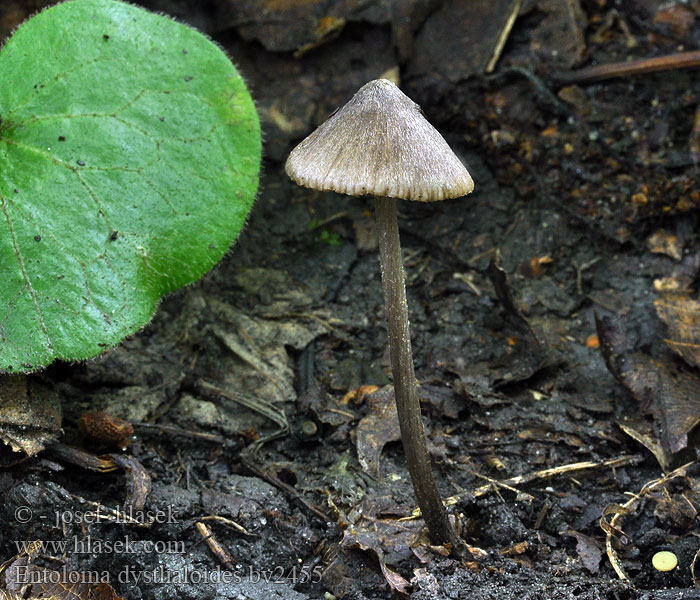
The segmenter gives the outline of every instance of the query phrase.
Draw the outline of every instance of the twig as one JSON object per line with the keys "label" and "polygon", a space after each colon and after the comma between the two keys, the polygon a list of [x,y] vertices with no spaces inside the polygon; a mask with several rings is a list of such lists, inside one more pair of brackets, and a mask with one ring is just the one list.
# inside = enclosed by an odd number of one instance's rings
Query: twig
{"label": "twig", "polygon": [[510,8],[510,12],[503,27],[500,32],[490,59],[485,69],[485,73],[492,73],[493,72],[500,57],[507,40],[520,10],[521,0],[514,0]]}
{"label": "twig", "polygon": [[245,535],[254,537],[256,535],[249,532],[242,526],[236,522],[230,519],[217,515],[209,515],[207,516],[199,517],[198,521],[203,521],[208,520],[215,521],[221,523],[234,529]]}
{"label": "twig", "polygon": [[591,260],[580,265],[576,262],[578,261],[572,259],[571,263],[575,270],[576,274],[576,281],[577,291],[579,295],[583,295],[583,290],[582,286],[583,280],[583,272],[591,267],[601,260],[601,257],[596,257]]}
{"label": "twig", "polygon": [[636,75],[676,69],[700,67],[700,51],[689,51],[665,56],[627,61],[588,67],[575,71],[554,73],[551,78],[558,84],[587,83],[631,75]]}
{"label": "twig", "polygon": [[[502,484],[514,486],[532,482],[538,479],[548,479],[556,476],[598,468],[615,467],[632,464],[642,459],[637,455],[630,455],[600,462],[588,461],[568,464],[510,478],[501,482]],[[474,497],[479,497],[486,494],[491,488],[491,484],[477,488],[473,493]]]}
{"label": "twig", "polygon": [[531,502],[534,498],[531,494],[521,491],[505,482],[499,481],[482,474],[475,472],[472,473],[479,478],[489,481],[495,488],[501,487],[510,491],[516,494],[516,495],[524,497],[526,502]]}
{"label": "twig", "polygon": [[225,438],[219,435],[210,433],[195,431],[174,426],[157,424],[134,422],[133,427],[138,428],[153,430],[174,435],[202,439],[214,443],[223,444],[226,442]]}
{"label": "twig", "polygon": [[[456,504],[461,497],[470,496],[477,498],[483,496],[495,489],[496,485],[507,488],[531,482],[540,479],[548,479],[556,476],[593,469],[609,467],[613,468],[641,462],[642,458],[638,455],[627,455],[620,457],[600,462],[587,461],[563,465],[509,478],[501,481],[488,479],[491,483],[481,486],[472,491],[466,490],[457,495],[446,498],[444,503],[447,507]],[[401,520],[405,520],[420,517],[420,511],[416,507],[410,517]],[[517,493],[523,493],[515,489]]]}
{"label": "twig", "polygon": [[206,544],[212,552],[217,558],[228,570],[232,571],[235,569],[233,560],[229,553],[223,548],[209,528],[205,524],[199,521],[195,525],[195,527],[202,536]]}

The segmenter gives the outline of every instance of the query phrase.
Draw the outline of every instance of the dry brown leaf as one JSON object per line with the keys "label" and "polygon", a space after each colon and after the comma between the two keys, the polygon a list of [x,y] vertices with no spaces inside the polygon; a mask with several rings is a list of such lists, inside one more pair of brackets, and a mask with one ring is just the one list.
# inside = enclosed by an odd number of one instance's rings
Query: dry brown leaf
{"label": "dry brown leaf", "polygon": [[47,569],[36,568],[33,573],[34,577],[39,581],[45,581],[46,583],[31,584],[31,589],[30,598],[45,598],[53,600],[89,600],[91,585],[87,582],[79,581],[73,582],[69,578],[68,573],[62,573],[64,581],[60,581],[55,583],[51,583],[59,572],[53,572]]}
{"label": "dry brown leaf", "polygon": [[356,445],[359,462],[365,471],[375,477],[379,477],[379,460],[383,447],[388,442],[401,440],[399,424],[392,386],[386,386],[379,391],[369,396],[367,402],[369,409],[368,414],[359,422],[356,432]]}
{"label": "dry brown leaf", "polygon": [[685,493],[671,493],[665,489],[665,493],[661,494],[655,499],[657,503],[654,511],[654,515],[660,523],[678,530],[688,530],[692,525],[699,514],[693,503]]}
{"label": "dry brown leaf", "polygon": [[104,411],[87,411],[82,414],[78,421],[78,428],[85,439],[91,444],[98,448],[113,449],[122,449],[129,445],[132,436],[134,432],[132,424],[125,420],[114,416]]}
{"label": "dry brown leaf", "polygon": [[109,458],[125,471],[126,475],[126,484],[127,496],[125,500],[125,506],[140,512],[144,508],[146,500],[151,488],[151,477],[141,463],[133,456],[125,454],[115,454],[109,454]]}
{"label": "dry brown leaf", "polygon": [[121,598],[117,595],[115,591],[109,584],[105,583],[98,583],[92,590],[92,596],[93,600],[121,600]]}
{"label": "dry brown leaf", "polygon": [[363,385],[350,391],[349,391],[342,397],[341,404],[346,405],[350,403],[356,405],[360,405],[364,401],[366,397],[374,393],[380,389],[377,385]]}
{"label": "dry brown leaf", "polygon": [[655,291],[661,294],[686,294],[690,291],[690,287],[692,283],[692,278],[688,276],[677,276],[675,277],[664,277],[658,278],[653,281],[653,286]]}
{"label": "dry brown leaf", "polygon": [[668,296],[656,300],[654,304],[659,318],[666,324],[670,337],[664,341],[689,364],[696,367],[700,366],[700,302],[691,299],[686,296]]}
{"label": "dry brown leaf", "polygon": [[68,569],[65,565],[58,569],[50,569],[33,564],[37,554],[33,552],[29,554],[23,552],[5,562],[0,569],[2,576],[0,580],[0,600],[122,600],[108,582],[98,580],[97,575],[103,575],[94,571],[82,572]]}
{"label": "dry brown leaf", "polygon": [[636,419],[628,418],[618,424],[623,432],[648,449],[656,458],[664,472],[667,472],[670,468],[672,460],[671,454],[666,451],[656,436],[651,430],[651,424],[643,419]]}
{"label": "dry brown leaf", "polygon": [[[648,34],[650,40],[654,45],[665,46],[668,48],[675,47],[683,40],[691,40],[690,36],[696,18],[695,11],[689,6],[683,6],[683,3],[677,2],[670,2],[668,3],[662,3],[657,9],[652,21],[654,25],[660,25],[658,31],[652,31]],[[668,32],[668,35],[663,35],[664,30]]]}
{"label": "dry brown leaf", "polygon": [[683,255],[683,247],[678,237],[674,234],[672,234],[663,229],[659,229],[648,238],[646,243],[648,248],[652,253],[659,254],[664,254],[680,261]]}
{"label": "dry brown leaf", "polygon": [[[400,524],[396,521],[385,519],[379,519],[372,516],[379,509],[369,500],[363,504],[363,514],[365,518],[346,530],[339,546],[345,551],[352,550],[364,552],[378,568],[390,588],[400,597],[405,597],[410,589],[410,583],[402,576],[392,570],[387,564],[392,562],[391,556],[397,547],[404,545],[412,548],[416,543],[421,524],[417,522]],[[336,564],[330,567],[342,569],[344,558],[342,552],[338,557]]]}
{"label": "dry brown leaf", "polygon": [[401,597],[405,597],[409,595],[411,585],[407,580],[397,573],[388,568],[384,562],[380,560],[380,568],[391,590]]}
{"label": "dry brown leaf", "polygon": [[601,346],[601,351],[609,371],[629,390],[638,401],[642,412],[653,415],[656,435],[667,453],[675,453],[687,446],[687,435],[700,421],[700,382],[695,375],[678,369],[671,361],[663,359],[655,359],[639,352],[628,352],[626,337],[616,324],[609,318],[596,316],[596,324]]}
{"label": "dry brown leaf", "polygon": [[[61,433],[61,408],[58,396],[54,389],[35,377],[20,375],[2,375],[0,379],[0,439],[15,453],[22,453],[26,456],[33,456],[44,449],[45,444],[56,439]],[[5,454],[2,458],[2,463],[9,463],[20,458]]]}

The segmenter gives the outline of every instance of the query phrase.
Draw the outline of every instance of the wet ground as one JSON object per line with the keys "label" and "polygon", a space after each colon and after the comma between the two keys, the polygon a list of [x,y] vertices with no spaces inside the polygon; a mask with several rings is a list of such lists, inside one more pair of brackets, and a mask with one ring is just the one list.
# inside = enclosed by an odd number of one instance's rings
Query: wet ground
{"label": "wet ground", "polygon": [[[58,542],[35,555],[43,569],[102,573],[120,598],[455,598],[700,599],[694,580],[700,498],[693,429],[700,415],[697,289],[700,252],[697,233],[700,82],[696,70],[675,70],[574,85],[562,83],[574,67],[693,50],[700,39],[700,9],[693,3],[523,2],[512,29],[504,33],[515,3],[498,1],[467,16],[467,3],[293,2],[156,2],[148,3],[208,32],[235,58],[258,104],[266,137],[262,187],[246,228],[227,257],[200,282],[166,298],[148,328],[97,360],[75,365],[52,365],[40,379],[62,397],[64,434],[59,445],[0,473],[3,503],[2,559],[19,568],[16,540]],[[302,190],[285,177],[282,164],[289,150],[367,80],[394,75],[466,163],[477,185],[470,197],[431,204],[399,204],[416,369],[429,442],[439,484],[475,560],[460,561],[429,545],[416,509],[392,403],[372,200]],[[81,414],[99,410],[132,422],[136,436],[125,452],[86,446],[76,427]],[[28,3],[8,2],[0,10],[0,23],[7,30],[26,13]],[[650,559],[660,549],[672,549],[680,564],[670,572],[655,570]],[[138,515],[113,512],[126,506],[149,512],[149,526]],[[488,37],[475,38],[473,23],[489,23]],[[483,74],[493,56],[499,56],[492,74]],[[501,55],[492,40],[506,38]]]}

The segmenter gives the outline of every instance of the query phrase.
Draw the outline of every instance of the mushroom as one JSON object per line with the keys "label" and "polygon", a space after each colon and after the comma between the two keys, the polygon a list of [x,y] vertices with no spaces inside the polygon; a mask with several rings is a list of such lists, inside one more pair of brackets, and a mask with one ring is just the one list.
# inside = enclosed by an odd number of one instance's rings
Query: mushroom
{"label": "mushroom", "polygon": [[472,191],[474,186],[471,176],[440,134],[425,118],[419,107],[387,79],[377,79],[362,86],[347,104],[335,112],[291,152],[286,162],[285,171],[296,184],[313,189],[351,195],[373,195],[375,199],[375,214],[386,310],[387,328],[394,388],[403,445],[418,504],[434,544],[450,543],[455,550],[463,546],[449,520],[436,485],[427,448],[412,357],[403,265],[397,221],[396,198],[428,202],[464,196]]}

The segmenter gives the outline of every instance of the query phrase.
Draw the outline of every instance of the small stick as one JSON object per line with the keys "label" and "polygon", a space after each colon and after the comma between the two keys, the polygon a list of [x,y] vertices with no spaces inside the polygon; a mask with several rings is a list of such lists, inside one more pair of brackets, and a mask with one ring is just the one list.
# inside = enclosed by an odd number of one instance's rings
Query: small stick
{"label": "small stick", "polygon": [[213,443],[222,444],[226,442],[225,437],[215,434],[191,430],[169,425],[156,424],[136,422],[132,424],[135,428],[147,429],[159,432],[180,436],[202,439]]}
{"label": "small stick", "polygon": [[689,51],[666,56],[626,61],[602,65],[597,65],[580,69],[575,71],[554,73],[553,78],[556,83],[563,84],[587,83],[631,75],[635,75],[676,69],[700,67],[700,51]]}
{"label": "small stick", "polygon": [[211,551],[216,557],[228,570],[232,571],[235,569],[233,560],[229,553],[223,548],[209,528],[205,524],[199,521],[195,525],[195,527],[200,534]]}
{"label": "small stick", "polygon": [[211,520],[219,522],[229,527],[234,529],[247,536],[254,536],[256,535],[249,532],[242,526],[236,522],[230,519],[217,515],[208,515],[208,516],[199,517],[199,521]]}
{"label": "small stick", "polygon": [[496,44],[491,57],[485,69],[485,73],[492,73],[494,70],[504,48],[510,33],[520,10],[521,0],[514,0],[510,8],[510,11],[503,27],[498,36]]}
{"label": "small stick", "polygon": [[[445,506],[451,506],[456,504],[460,498],[467,496],[477,498],[487,494],[495,489],[495,484],[506,487],[519,485],[532,482],[539,479],[547,479],[557,476],[597,468],[610,467],[614,468],[642,461],[639,455],[627,455],[600,462],[587,461],[567,464],[552,468],[545,469],[509,478],[501,481],[495,480],[491,483],[479,487],[474,490],[467,490],[456,495],[446,498],[444,502]],[[411,516],[400,520],[406,520],[421,517],[420,507],[412,512]],[[523,493],[515,488],[516,492]]]}
{"label": "small stick", "polygon": [[477,477],[489,481],[494,488],[501,487],[514,493],[525,498],[527,502],[531,502],[534,498],[530,493],[522,492],[516,488],[504,482],[493,479],[485,475],[475,472],[472,473]]}

